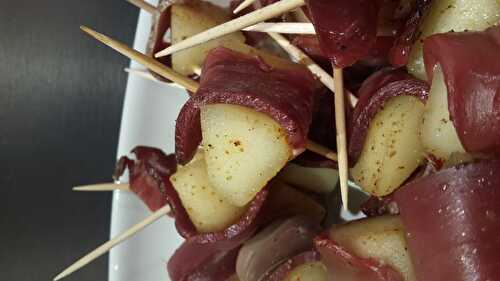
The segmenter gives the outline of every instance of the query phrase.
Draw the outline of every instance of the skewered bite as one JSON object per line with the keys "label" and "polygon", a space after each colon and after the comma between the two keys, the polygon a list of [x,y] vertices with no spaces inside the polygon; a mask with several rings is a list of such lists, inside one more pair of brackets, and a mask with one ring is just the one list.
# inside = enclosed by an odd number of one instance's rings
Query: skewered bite
{"label": "skewered bite", "polygon": [[222,197],[217,194],[208,179],[205,161],[202,150],[191,160],[191,162],[184,166],[179,166],[176,173],[171,176],[171,181],[181,200],[182,204],[186,210],[191,220],[199,232],[203,233],[220,231],[225,229],[239,219],[240,216],[246,211],[246,207],[240,207],[234,206],[229,203]]}
{"label": "skewered bite", "polygon": [[276,175],[293,156],[305,150],[308,132],[312,117],[313,93],[317,84],[307,68],[299,65],[285,69],[268,65],[264,59],[220,47],[212,50],[205,61],[199,89],[196,93],[182,108],[176,122],[176,155],[180,163],[186,163],[200,143],[205,151],[208,176],[217,193],[233,205],[244,206]]}
{"label": "skewered bite", "polygon": [[424,105],[420,100],[412,96],[399,96],[391,99],[384,104],[383,108],[375,116],[370,123],[361,154],[357,162],[350,172],[356,183],[363,187],[363,190],[375,196],[384,196],[390,194],[403,183],[424,160],[423,148],[418,135],[422,115],[424,111]]}
{"label": "skewered bite", "polygon": [[287,142],[286,133],[275,120],[267,115],[242,106],[226,104],[213,104],[202,106],[201,112],[202,144],[206,154],[205,160],[207,165],[208,178],[220,196],[236,206],[244,206],[266,185],[269,179],[273,178],[292,156],[292,151]]}
{"label": "skewered bite", "polygon": [[447,88],[445,84],[443,74],[440,68],[436,68],[433,78],[428,100],[425,106],[420,134],[421,141],[424,147],[425,153],[430,154],[441,160],[445,161],[454,153],[466,153],[459,139],[454,125],[450,118],[450,114],[448,108],[448,95]]}

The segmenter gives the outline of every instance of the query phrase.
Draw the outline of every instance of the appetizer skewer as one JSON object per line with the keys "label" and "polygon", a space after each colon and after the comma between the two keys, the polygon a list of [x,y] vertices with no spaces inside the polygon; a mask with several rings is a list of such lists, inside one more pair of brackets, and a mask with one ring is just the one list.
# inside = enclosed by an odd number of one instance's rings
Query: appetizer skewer
{"label": "appetizer skewer", "polygon": [[117,190],[130,191],[129,184],[125,183],[104,183],[102,184],[87,185],[81,186],[77,186],[73,188],[73,191],[108,191]]}
{"label": "appetizer skewer", "polygon": [[[134,60],[140,63],[149,69],[178,84],[184,87],[191,92],[196,92],[199,86],[197,82],[189,78],[179,74],[164,65],[153,59],[107,36],[97,32],[85,26],[81,26],[82,30],[99,41],[110,47],[129,58]],[[336,153],[321,145],[313,142],[309,140],[306,144],[312,148],[310,150],[336,162],[337,160]]]}
{"label": "appetizer skewer", "polygon": [[[339,165],[340,171],[341,186],[343,205],[347,210],[347,190],[348,170],[346,141],[345,124],[345,114],[343,106],[344,102],[343,90],[343,86],[342,79],[337,79],[333,82],[337,85],[339,95],[335,98],[336,110],[337,134],[338,138],[337,142],[339,151],[341,153],[341,157]],[[200,40],[199,43],[206,41],[206,39]],[[258,10],[263,12],[265,8]],[[194,38],[200,34],[198,34],[190,38]],[[336,72],[341,74],[340,70]],[[250,16],[250,14],[242,17]],[[221,27],[225,24],[218,26]],[[157,57],[159,55],[154,55]]]}
{"label": "appetizer skewer", "polygon": [[[131,175],[129,189],[137,194],[155,214],[170,205],[179,233],[187,239],[168,262],[169,275],[174,281],[197,280],[281,281],[300,280],[372,280],[383,281],[448,280],[467,281],[471,278],[489,280],[498,276],[500,221],[498,206],[500,181],[497,175],[500,132],[500,104],[496,98],[500,93],[498,56],[500,27],[491,27],[485,31],[438,34],[425,38],[419,37],[442,31],[431,28],[435,22],[461,29],[483,29],[495,23],[500,24],[500,3],[495,0],[485,0],[480,9],[452,1],[400,1],[409,7],[404,14],[404,21],[390,52],[385,54],[395,66],[409,63],[410,75],[403,69],[383,68],[371,74],[356,91],[360,97],[353,111],[344,107],[343,76],[349,77],[350,66],[369,57],[381,37],[380,18],[399,10],[388,2],[379,6],[372,0],[311,0],[306,3],[324,56],[333,65],[334,77],[318,75],[322,83],[335,92],[338,161],[343,192],[347,182],[346,114],[350,129],[348,154],[350,159],[352,179],[384,206],[366,214],[378,216],[334,226],[321,235],[314,225],[325,217],[325,209],[305,194],[288,185],[287,180],[297,187],[307,187],[309,180],[297,175],[307,170],[291,164],[283,167],[286,158],[276,154],[291,155],[291,148],[324,149],[296,132],[301,130],[301,122],[307,124],[312,112],[307,101],[308,74],[285,63],[275,65],[265,55],[248,49],[215,48],[206,55],[200,83],[183,81],[197,93],[184,106],[179,116],[176,129],[176,155],[166,155],[156,149],[141,147],[135,148],[136,161],[123,156],[118,163],[116,177],[128,169]],[[274,93],[293,93],[296,89],[304,94],[281,100],[282,104],[304,102],[301,118],[292,122],[296,129],[283,133],[288,127],[272,120],[276,113],[255,112],[254,104],[244,100],[266,100],[265,105],[273,108]],[[251,152],[259,161],[278,160],[264,180],[257,178],[259,166],[231,155],[241,146],[240,141],[263,143],[267,156],[256,150]],[[315,73],[326,73],[280,34],[268,33],[294,57]],[[250,134],[244,132],[249,119],[273,128],[279,135],[257,132]],[[253,13],[259,16],[288,11],[282,7],[301,1],[282,0],[280,5],[273,4]],[[251,13],[234,20],[242,26],[254,24]],[[470,15],[481,19],[478,24],[453,19]],[[134,51],[126,50],[121,52],[137,57],[147,64],[149,59]],[[246,165],[243,170],[226,169],[225,163]],[[293,140],[288,147],[272,140],[286,137]],[[225,35],[223,25],[214,28],[216,36]],[[212,39],[195,35],[196,44]],[[241,183],[231,186],[226,182],[238,177]],[[167,67],[166,76],[176,78],[175,72]],[[459,6],[458,13],[449,8],[451,2]],[[263,186],[280,168],[282,173]],[[331,193],[329,187],[310,190]],[[304,233],[304,236],[289,236],[285,233]],[[293,111],[278,114],[289,117]],[[259,91],[248,85],[259,85]],[[309,217],[305,221],[296,215]],[[412,75],[428,80],[423,82]],[[331,19],[332,14],[343,15]]]}

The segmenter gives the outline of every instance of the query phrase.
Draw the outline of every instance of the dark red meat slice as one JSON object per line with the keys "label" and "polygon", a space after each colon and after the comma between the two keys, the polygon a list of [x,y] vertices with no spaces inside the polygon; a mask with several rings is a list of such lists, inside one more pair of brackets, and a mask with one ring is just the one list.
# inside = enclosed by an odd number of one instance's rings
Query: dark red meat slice
{"label": "dark red meat slice", "polygon": [[[155,177],[168,177],[175,172],[177,163],[174,155],[165,155],[161,150],[153,148],[138,146],[131,152],[136,155],[138,160],[134,162],[125,156],[120,158],[116,165],[113,177],[116,181],[123,174],[125,169],[129,169],[129,176],[130,188],[147,206],[153,212],[167,204],[167,198],[165,189],[162,180],[154,180]],[[151,175],[153,171],[158,171],[157,175]]]}
{"label": "dark red meat slice", "polygon": [[176,129],[176,153],[178,161],[182,164],[186,163],[192,158],[201,140],[200,115],[200,106],[207,104],[234,104],[248,107],[268,115],[278,122],[288,135],[287,141],[297,155],[305,149],[306,141],[312,117],[315,81],[311,74],[305,67],[299,66],[292,69],[275,69],[265,63],[261,59],[242,54],[225,48],[220,47],[212,50],[208,55],[203,68],[200,86],[196,94],[183,106],[177,120]]}
{"label": "dark red meat slice", "polygon": [[378,16],[378,23],[377,34],[380,36],[390,36],[392,37],[398,34],[398,32],[402,27],[409,15],[412,10],[412,5],[411,1],[405,0],[378,0],[380,8]]}
{"label": "dark red meat slice", "polygon": [[399,34],[393,46],[390,51],[389,55],[389,59],[392,65],[397,66],[403,66],[407,64],[412,46],[419,35],[418,30],[433,0],[417,0],[412,12],[400,31],[398,32]]}
{"label": "dark red meat slice", "polygon": [[[326,69],[325,66],[329,64],[329,61],[327,56],[323,54],[317,36],[311,35],[300,35],[293,38],[292,43],[303,51],[315,61]],[[373,46],[365,56],[359,60],[367,60],[371,61],[375,58],[382,59],[386,58],[394,42],[394,37],[388,36],[378,36]]]}
{"label": "dark red meat slice", "polygon": [[[164,36],[166,32],[170,29],[171,21],[171,10],[170,8],[173,1],[171,0],[160,0],[158,7],[160,11],[157,15],[152,15],[152,24],[151,29],[146,48],[146,54],[151,57],[157,60],[163,64],[170,67],[171,65],[171,56],[167,56],[159,58],[154,58],[154,54],[170,46],[170,43],[164,41]],[[165,78],[153,72],[151,72],[156,78],[163,81],[167,81]]]}
{"label": "dark red meat slice", "polygon": [[500,203],[500,159],[482,161],[446,169],[425,177],[416,180],[400,188],[395,194],[395,199],[400,209],[400,216],[407,232],[407,240],[412,260],[418,280],[435,281],[453,280],[458,281],[483,280],[500,280]]}
{"label": "dark red meat slice", "polygon": [[294,45],[300,49],[308,55],[312,59],[323,68],[327,71],[331,68],[330,62],[328,58],[321,49],[317,36],[313,35],[298,35],[293,38],[292,43]]}
{"label": "dark red meat slice", "polygon": [[[220,252],[213,255],[209,259],[193,268],[191,272],[185,276],[178,279],[171,277],[173,281],[181,280],[192,281],[223,281],[227,280],[235,274],[235,263],[236,257],[239,251],[239,247],[232,250]],[[189,250],[195,252],[194,247]],[[198,250],[204,251],[205,247]],[[188,263],[194,260],[190,259]]]}
{"label": "dark red meat slice", "polygon": [[468,32],[439,34],[428,37],[424,42],[424,60],[429,81],[432,81],[433,70],[437,65],[441,66],[448,91],[448,104],[450,115],[461,142],[466,151],[470,153],[500,154],[500,26],[490,28],[483,32]]}
{"label": "dark red meat slice", "polygon": [[307,0],[307,4],[315,29],[317,33],[322,51],[336,66],[341,68],[352,65],[358,60],[367,56],[375,43],[377,34],[377,27],[379,6],[378,1],[370,0]]}

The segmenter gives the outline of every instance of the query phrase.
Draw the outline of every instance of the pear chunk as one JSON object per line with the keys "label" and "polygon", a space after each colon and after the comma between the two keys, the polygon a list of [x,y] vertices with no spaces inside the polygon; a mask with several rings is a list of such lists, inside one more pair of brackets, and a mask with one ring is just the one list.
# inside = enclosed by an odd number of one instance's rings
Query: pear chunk
{"label": "pear chunk", "polygon": [[[213,27],[228,21],[231,19],[230,13],[224,9],[208,2],[200,1],[191,1],[184,3],[177,3],[172,5],[171,10],[171,40],[173,45],[187,38]],[[199,74],[203,63],[208,52],[212,49],[218,46],[230,47],[235,44],[239,46],[244,43],[245,38],[242,32],[238,31],[187,49],[172,54],[172,65],[173,69],[181,74],[186,75]]]}
{"label": "pear chunk", "polygon": [[179,195],[182,204],[187,211],[188,215],[198,231],[202,233],[221,231],[237,221],[246,210],[246,208],[234,206],[218,195],[210,184],[206,170],[206,166],[202,150],[196,155],[191,162],[184,166],[179,166],[176,173],[173,174],[170,179],[173,186]]}
{"label": "pear chunk", "polygon": [[281,170],[292,156],[292,148],[288,145],[286,133],[276,121],[267,115],[239,105],[222,104],[203,105],[201,113],[202,144],[205,151],[205,157],[209,180],[218,194],[232,204],[238,206],[244,206]]}
{"label": "pear chunk", "polygon": [[366,192],[376,196],[384,196],[390,194],[402,184],[424,160],[424,154],[422,145],[419,138],[419,130],[425,105],[418,99],[412,96],[403,95],[392,98],[384,104],[383,108],[377,113],[370,123],[362,151],[356,164],[350,171],[355,182]]}
{"label": "pear chunk", "polygon": [[436,68],[433,78],[428,100],[425,106],[420,133],[420,137],[426,153],[434,156],[443,161],[447,161],[453,153],[466,153],[459,139],[453,123],[450,119],[450,115],[448,107],[448,97],[447,88],[445,83],[443,74],[440,68]]}

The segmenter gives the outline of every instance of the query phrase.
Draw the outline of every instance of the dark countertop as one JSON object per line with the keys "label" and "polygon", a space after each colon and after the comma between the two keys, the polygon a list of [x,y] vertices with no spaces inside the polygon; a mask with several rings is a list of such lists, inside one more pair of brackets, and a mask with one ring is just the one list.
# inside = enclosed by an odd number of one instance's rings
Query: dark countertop
{"label": "dark countertop", "polygon": [[[73,185],[109,182],[114,165],[126,78],[123,68],[128,64],[128,60],[80,32],[78,28],[82,23],[131,45],[133,39],[139,10],[122,0],[104,1],[96,0],[74,1],[51,0],[47,1],[32,1],[21,0],[0,2],[0,217],[0,280],[50,280],[59,272],[78,258],[108,239],[109,232],[111,193],[75,193],[70,190]],[[102,257],[64,280],[107,280],[107,257]]]}

